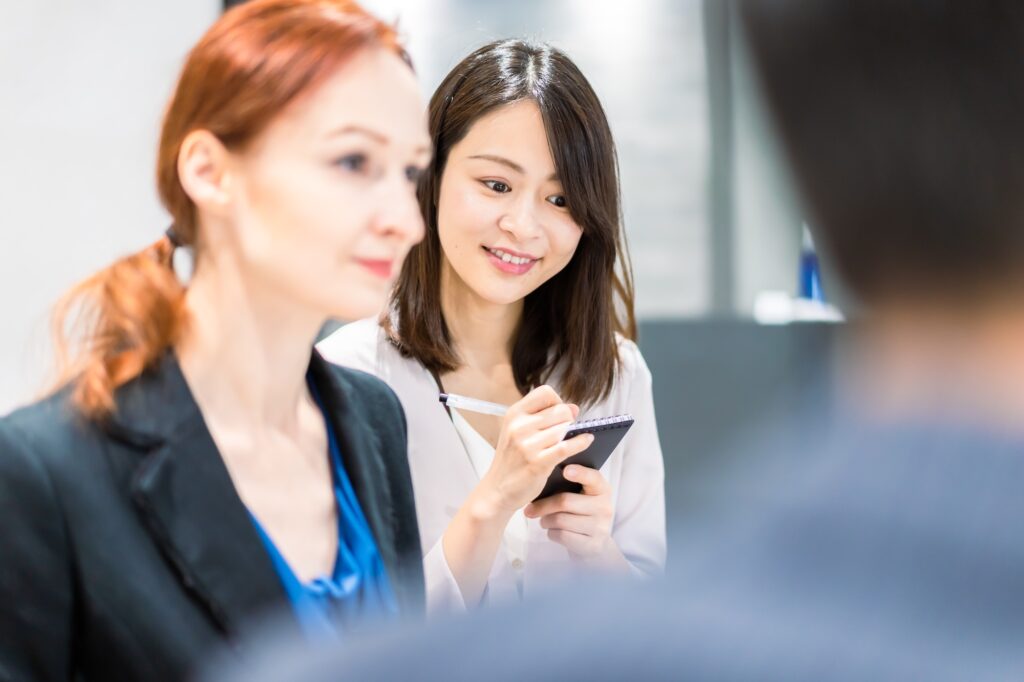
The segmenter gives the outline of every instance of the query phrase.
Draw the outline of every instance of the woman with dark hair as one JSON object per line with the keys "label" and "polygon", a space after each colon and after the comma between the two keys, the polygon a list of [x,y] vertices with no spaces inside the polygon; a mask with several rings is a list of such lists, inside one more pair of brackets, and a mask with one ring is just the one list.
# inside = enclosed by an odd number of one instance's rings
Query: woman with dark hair
{"label": "woman with dark hair", "polygon": [[[603,109],[588,82],[566,55],[550,47],[509,40],[489,44],[465,58],[443,81],[429,103],[429,126],[436,156],[418,186],[419,202],[427,227],[425,240],[410,252],[383,317],[345,326],[319,346],[328,359],[377,374],[396,390],[409,419],[410,459],[425,559],[428,609],[456,609],[524,594],[573,571],[591,569],[644,575],[660,572],[665,558],[663,468],[654,415],[650,374],[634,342],[633,289],[622,227],[615,148]],[[600,472],[574,465],[565,468],[564,477],[582,485],[582,494],[564,493],[531,503],[558,462],[590,445],[585,435],[562,441],[570,422],[579,417],[601,417],[630,412],[637,421]],[[446,409],[438,403],[439,390],[512,405],[504,418]]]}
{"label": "woman with dark hair", "polygon": [[[158,188],[174,226],[152,246],[92,276],[72,292],[57,316],[61,348],[70,356],[62,386],[53,396],[0,420],[0,678],[24,680],[177,680],[187,678],[204,655],[248,627],[262,610],[291,606],[296,626],[308,632],[423,610],[422,569],[401,405],[384,383],[365,374],[332,366],[311,349],[319,330],[330,316],[354,319],[380,309],[403,257],[424,232],[415,194],[415,177],[429,159],[430,147],[418,85],[392,30],[347,0],[257,0],[230,10],[209,29],[187,58],[164,121],[158,157]],[[192,252],[195,270],[186,287],[176,278],[171,257],[179,246]]]}

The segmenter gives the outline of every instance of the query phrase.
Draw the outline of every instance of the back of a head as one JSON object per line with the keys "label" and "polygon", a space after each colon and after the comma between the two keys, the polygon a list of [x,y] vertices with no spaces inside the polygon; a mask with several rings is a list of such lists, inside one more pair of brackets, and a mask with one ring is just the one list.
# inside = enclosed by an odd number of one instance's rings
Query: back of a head
{"label": "back of a head", "polygon": [[902,299],[934,302],[975,302],[981,297],[1015,295],[1024,283],[1024,22],[1024,4],[1010,0],[744,0],[741,15],[765,95],[815,231],[853,292],[869,304]]}

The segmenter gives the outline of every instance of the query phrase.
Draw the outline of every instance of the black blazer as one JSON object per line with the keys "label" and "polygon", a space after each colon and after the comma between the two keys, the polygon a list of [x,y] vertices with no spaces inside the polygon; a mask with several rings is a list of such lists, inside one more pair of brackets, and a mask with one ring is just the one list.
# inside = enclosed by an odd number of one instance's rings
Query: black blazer
{"label": "black blazer", "polygon": [[[115,416],[104,425],[85,421],[70,408],[65,392],[0,419],[0,680],[179,680],[187,677],[205,655],[225,642],[231,642],[264,611],[287,607],[287,597],[173,356],[170,352],[158,365],[117,392]],[[367,374],[330,365],[314,351],[309,370],[339,442],[344,464],[376,540],[403,615],[420,615],[424,606],[422,560],[406,446],[406,423],[399,400],[385,384]]]}

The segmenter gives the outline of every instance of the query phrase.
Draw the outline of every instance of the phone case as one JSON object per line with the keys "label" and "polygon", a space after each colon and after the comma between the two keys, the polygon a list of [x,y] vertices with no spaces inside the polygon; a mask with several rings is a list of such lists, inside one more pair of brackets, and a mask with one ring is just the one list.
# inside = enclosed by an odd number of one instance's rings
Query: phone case
{"label": "phone case", "polygon": [[595,469],[600,469],[634,422],[632,415],[620,415],[611,417],[587,420],[575,423],[566,434],[565,439],[569,439],[584,433],[592,433],[595,437],[593,443],[585,450],[568,458],[555,467],[544,488],[535,500],[539,500],[563,492],[581,493],[582,485],[566,480],[563,475],[563,468],[570,464],[576,464]]}

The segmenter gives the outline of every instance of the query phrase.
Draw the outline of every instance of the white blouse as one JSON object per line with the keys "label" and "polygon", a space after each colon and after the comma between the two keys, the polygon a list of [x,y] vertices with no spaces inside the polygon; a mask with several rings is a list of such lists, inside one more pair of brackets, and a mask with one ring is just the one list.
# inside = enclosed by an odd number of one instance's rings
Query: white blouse
{"label": "white blouse", "polygon": [[[438,399],[438,387],[431,373],[414,359],[402,357],[373,318],[346,325],[317,345],[321,354],[331,362],[375,374],[391,386],[403,405],[408,423],[409,459],[424,557],[428,613],[466,609],[466,605],[444,555],[441,539],[451,520],[493,460],[494,449],[453,409],[451,418]],[[654,575],[662,571],[666,556],[663,458],[657,434],[650,373],[636,345],[631,341],[619,339],[621,370],[608,397],[579,414],[579,420],[630,413],[636,421],[600,471],[611,485],[614,510],[612,537],[637,576]],[[537,519],[528,519],[519,512],[510,522],[491,570],[483,602],[494,603],[523,598],[586,570],[580,562],[574,561],[564,547],[550,540]]]}
{"label": "white blouse", "polygon": [[[515,584],[495,583],[488,582],[486,598],[490,601],[505,601],[507,597],[523,598],[523,569],[526,563],[529,538],[528,520],[520,508],[513,515],[505,529],[501,549],[505,553],[507,562],[514,570]],[[458,410],[451,410],[451,419],[479,478],[485,475],[493,461],[496,449],[471,426]]]}

